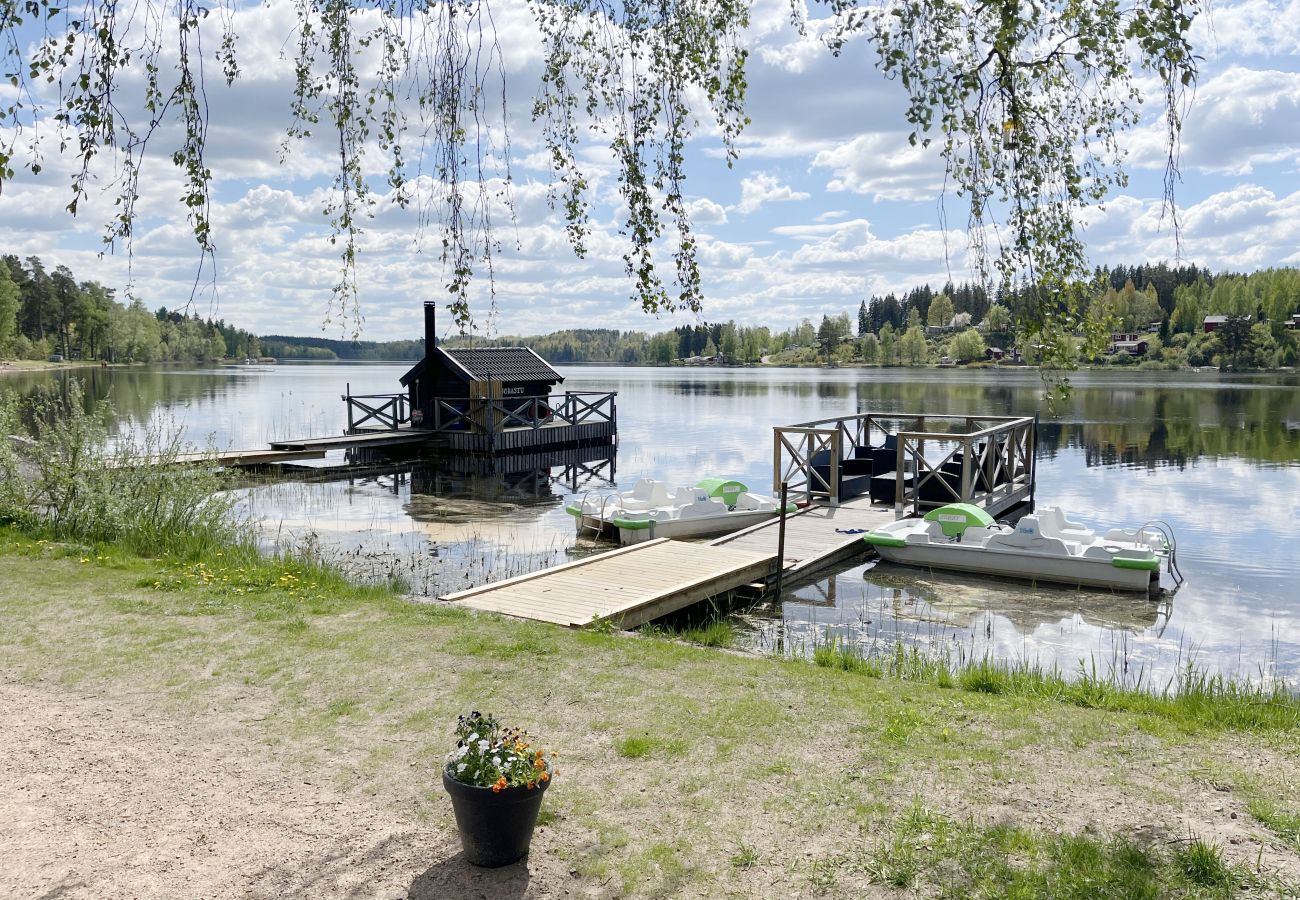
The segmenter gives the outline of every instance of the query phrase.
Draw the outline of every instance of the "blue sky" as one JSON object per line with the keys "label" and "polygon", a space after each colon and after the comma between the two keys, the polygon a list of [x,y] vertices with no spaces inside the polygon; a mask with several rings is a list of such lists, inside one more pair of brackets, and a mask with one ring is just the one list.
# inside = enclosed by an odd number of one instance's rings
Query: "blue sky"
{"label": "blue sky", "polygon": [[[781,327],[854,309],[871,293],[972,278],[966,260],[961,199],[948,197],[948,231],[941,230],[941,168],[935,155],[908,146],[901,91],[874,71],[870,49],[859,43],[834,59],[816,39],[792,30],[786,0],[758,0],[749,34],[749,127],[740,138],[741,160],[729,171],[706,128],[690,147],[687,189],[700,242],[706,306],[702,318]],[[279,145],[288,122],[289,65],[282,54],[292,6],[275,1],[236,13],[244,77],[227,90],[210,69],[210,165],[217,179],[218,284],[201,286],[194,308],[263,333],[344,335],[347,326],[325,320],[338,260],[321,210],[332,160],[328,141],[308,142],[281,163]],[[1300,264],[1300,0],[1220,2],[1195,27],[1202,72],[1185,128],[1180,186],[1181,258],[1220,271]],[[498,217],[502,250],[497,262],[495,323],[489,322],[487,285],[476,285],[474,300],[481,325],[516,334],[576,327],[658,330],[697,320],[693,315],[646,317],[631,300],[622,269],[612,171],[596,143],[586,149],[596,201],[589,257],[578,261],[567,245],[562,224],[546,203],[547,170],[528,111],[541,58],[522,3],[495,5],[514,116],[510,123],[516,223]],[[37,181],[22,175],[0,194],[0,250],[63,265],[125,292],[128,286],[152,307],[188,304],[198,258],[179,203],[180,180],[163,152],[154,157],[132,255],[97,256],[100,234],[112,211],[111,194],[96,195],[75,221],[62,212],[70,164],[46,146],[45,172]],[[445,296],[436,234],[420,232],[415,216],[385,207],[368,227],[360,270],[364,339],[416,337],[422,301]],[[1130,186],[1088,217],[1090,254],[1098,264],[1174,260],[1178,250],[1159,206],[1164,152],[1158,102],[1150,101],[1144,124],[1128,135]]]}

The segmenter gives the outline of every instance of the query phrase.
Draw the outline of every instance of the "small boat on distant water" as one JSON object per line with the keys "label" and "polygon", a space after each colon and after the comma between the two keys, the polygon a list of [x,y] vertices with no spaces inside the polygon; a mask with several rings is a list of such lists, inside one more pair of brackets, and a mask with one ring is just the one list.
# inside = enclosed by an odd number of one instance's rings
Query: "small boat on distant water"
{"label": "small boat on distant water", "polygon": [[988,574],[1027,580],[1132,591],[1158,590],[1161,570],[1165,567],[1181,582],[1174,560],[1176,549],[1172,530],[1162,523],[1150,523],[1134,529],[1113,529],[1100,536],[1092,529],[1068,519],[1060,507],[1048,507],[1036,514],[1026,514],[1013,526],[994,522],[985,511],[971,504],[955,503],[932,510],[921,519],[902,519],[870,532],[863,537],[886,560],[907,565]]}
{"label": "small boat on distant water", "polygon": [[[779,513],[779,503],[771,498],[749,492],[747,486],[738,481],[722,478],[706,478],[691,486],[681,486],[670,492],[665,483],[651,479],[639,479],[630,491],[603,495],[588,495],[566,506],[566,511],[575,518],[575,526],[579,533],[590,531],[599,536],[613,536],[616,531],[620,542],[625,545],[660,538],[690,538],[724,534],[766,521]],[[794,511],[794,503],[787,510]]]}

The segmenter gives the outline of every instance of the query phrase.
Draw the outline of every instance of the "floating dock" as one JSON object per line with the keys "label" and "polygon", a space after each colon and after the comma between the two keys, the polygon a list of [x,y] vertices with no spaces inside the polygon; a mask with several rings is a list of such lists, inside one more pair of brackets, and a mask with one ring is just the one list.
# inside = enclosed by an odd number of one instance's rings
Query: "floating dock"
{"label": "floating dock", "polygon": [[604,619],[624,628],[633,628],[683,607],[724,593],[768,576],[775,557],[759,552],[659,539],[442,597],[460,606],[579,628]]}
{"label": "floating dock", "polygon": [[773,487],[803,494],[807,507],[785,517],[784,545],[779,517],[704,545],[662,539],[440,598],[471,608],[572,626],[605,619],[629,628],[739,587],[765,587],[781,568],[783,580],[804,578],[869,551],[861,535],[888,522],[954,501],[973,503],[998,516],[1034,498],[1036,418],[1018,417],[891,414],[859,414],[773,429]]}
{"label": "floating dock", "polygon": [[[765,585],[777,572],[779,519],[775,519],[705,544],[660,539],[615,550],[572,563],[445,596],[440,599],[474,609],[576,627],[604,619],[629,629],[708,598],[756,584]],[[870,528],[895,520],[891,510],[872,506],[862,498],[836,507],[813,506],[786,517],[785,578],[799,577],[869,551],[861,535]]]}
{"label": "floating dock", "polygon": [[[896,520],[892,508],[872,505],[868,498],[862,497],[834,506],[814,505],[787,516],[784,553],[784,578],[796,578],[862,554],[869,549],[861,537],[865,532]],[[773,561],[773,573],[778,552],[779,518],[715,539],[709,546],[765,554]]]}

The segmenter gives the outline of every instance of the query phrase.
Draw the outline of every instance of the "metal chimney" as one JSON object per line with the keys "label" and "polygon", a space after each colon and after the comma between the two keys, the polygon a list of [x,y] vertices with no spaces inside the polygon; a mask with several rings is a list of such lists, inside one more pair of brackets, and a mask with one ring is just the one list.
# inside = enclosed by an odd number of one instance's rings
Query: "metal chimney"
{"label": "metal chimney", "polygon": [[425,354],[426,358],[432,359],[436,345],[436,313],[437,303],[433,301],[424,301]]}

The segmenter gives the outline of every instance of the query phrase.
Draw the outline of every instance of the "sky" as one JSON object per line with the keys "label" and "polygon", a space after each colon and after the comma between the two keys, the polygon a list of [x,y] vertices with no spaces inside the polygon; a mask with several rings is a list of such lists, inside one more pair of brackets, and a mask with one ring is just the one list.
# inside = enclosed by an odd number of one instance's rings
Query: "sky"
{"label": "sky", "polygon": [[[489,333],[534,334],[581,326],[656,331],[700,321],[734,321],[777,329],[855,309],[873,294],[971,279],[961,199],[943,196],[942,165],[935,154],[908,145],[902,90],[875,71],[871,49],[860,42],[834,58],[816,37],[791,28],[788,0],[757,0],[747,34],[750,123],[739,140],[740,159],[728,170],[716,137],[704,126],[688,148],[686,191],[698,240],[706,306],[701,314],[649,316],[640,311],[623,270],[615,181],[607,156],[594,141],[581,150],[593,185],[593,229],[586,258],[577,259],[547,198],[549,172],[537,129],[528,116],[541,65],[541,51],[522,2],[493,6],[507,82],[514,216],[496,215],[499,248],[492,285],[476,281],[471,298],[478,326]],[[208,68],[208,164],[215,178],[215,272],[203,270],[180,203],[182,183],[161,142],[148,165],[131,249],[101,255],[101,236],[115,209],[107,167],[75,219],[65,212],[73,161],[60,155],[47,127],[40,176],[21,173],[0,191],[0,253],[39,256],[49,268],[65,264],[78,276],[140,297],[150,307],[186,308],[261,333],[352,337],[355,324],[329,311],[339,265],[323,206],[336,156],[325,138],[297,144],[285,159],[280,149],[290,118],[292,4],[275,0],[234,12],[242,74],[231,89],[222,84],[214,63]],[[1158,101],[1145,104],[1143,122],[1124,138],[1130,184],[1087,215],[1085,238],[1094,264],[1184,263],[1241,272],[1300,263],[1300,0],[1223,0],[1196,23],[1194,36],[1202,70],[1185,123],[1177,198],[1181,227],[1177,243],[1161,205],[1165,148]],[[362,340],[414,339],[422,333],[422,302],[447,300],[437,232],[420,226],[418,213],[381,203],[362,240],[359,273]],[[440,332],[451,333],[450,316],[442,316]]]}

